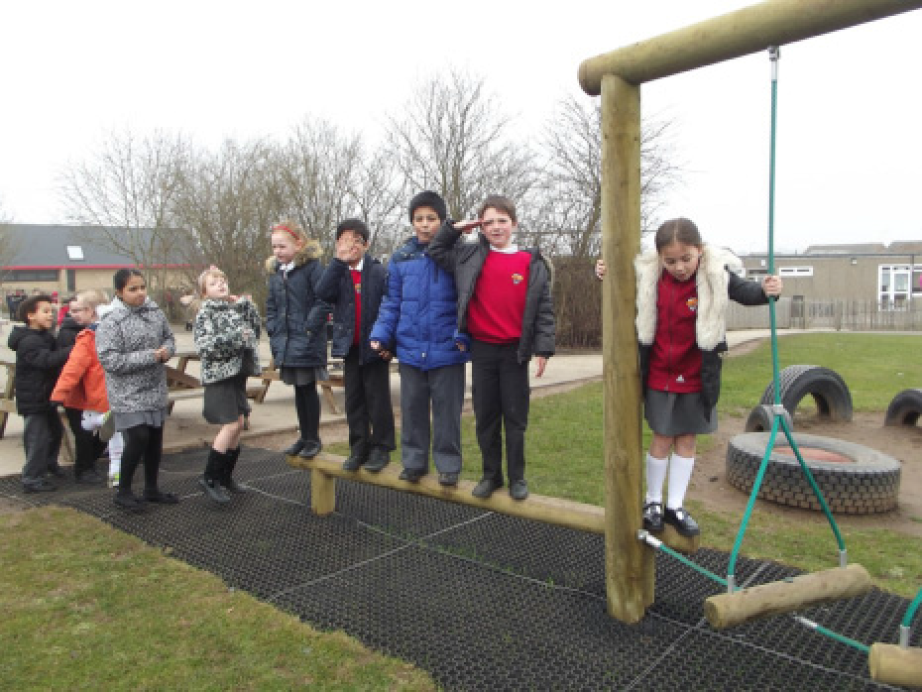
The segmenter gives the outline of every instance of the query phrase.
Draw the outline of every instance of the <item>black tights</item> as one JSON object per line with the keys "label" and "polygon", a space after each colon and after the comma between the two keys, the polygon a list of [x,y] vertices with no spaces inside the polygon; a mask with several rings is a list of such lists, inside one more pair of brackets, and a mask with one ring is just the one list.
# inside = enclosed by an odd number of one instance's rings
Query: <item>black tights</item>
{"label": "black tights", "polygon": [[295,401],[300,431],[300,438],[306,441],[319,442],[320,402],[316,384],[312,383],[308,385],[295,386]]}
{"label": "black tights", "polygon": [[143,457],[144,463],[145,493],[157,492],[158,486],[158,473],[162,455],[163,433],[163,427],[154,427],[142,424],[123,431],[125,442],[120,471],[119,488],[119,493],[130,493],[132,480],[135,471]]}

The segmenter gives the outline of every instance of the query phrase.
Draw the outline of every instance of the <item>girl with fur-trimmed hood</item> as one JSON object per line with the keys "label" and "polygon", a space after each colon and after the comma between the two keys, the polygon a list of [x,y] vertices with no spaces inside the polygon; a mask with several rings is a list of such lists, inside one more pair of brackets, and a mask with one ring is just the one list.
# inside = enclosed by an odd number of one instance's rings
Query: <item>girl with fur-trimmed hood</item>
{"label": "girl with fur-trimmed hood", "polygon": [[[699,526],[683,507],[684,497],[692,474],[697,436],[717,429],[716,410],[720,387],[721,355],[727,351],[725,317],[729,299],[745,305],[766,305],[770,296],[779,296],[783,288],[781,278],[768,275],[760,284],[738,277],[742,263],[730,251],[705,245],[695,224],[686,218],[666,221],[655,234],[655,250],[636,257],[637,301],[636,329],[638,333],[645,416],[654,436],[646,459],[647,489],[643,515],[643,527],[652,533],[660,533],[665,523],[672,524],[683,537],[699,534]],[[668,471],[668,499],[663,508],[662,489]],[[604,264],[600,262],[596,270],[601,279],[604,274]]]}
{"label": "girl with fur-trimmed hood", "polygon": [[321,249],[318,241],[307,237],[298,224],[290,220],[274,225],[271,231],[272,255],[266,263],[269,280],[266,314],[266,324],[272,355],[282,381],[295,387],[295,399],[300,431],[300,438],[285,450],[286,454],[312,458],[321,452],[322,446],[319,435],[320,403],[316,387],[317,380],[327,379],[326,326],[331,307],[317,298],[316,289],[324,272],[320,262]]}

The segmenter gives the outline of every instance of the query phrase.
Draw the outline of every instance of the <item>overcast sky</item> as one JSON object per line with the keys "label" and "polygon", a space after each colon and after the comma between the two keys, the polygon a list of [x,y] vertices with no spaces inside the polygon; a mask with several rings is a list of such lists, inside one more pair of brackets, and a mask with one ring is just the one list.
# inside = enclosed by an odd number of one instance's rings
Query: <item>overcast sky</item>
{"label": "overcast sky", "polygon": [[[158,128],[181,130],[205,146],[229,137],[283,136],[308,113],[377,138],[385,116],[406,101],[414,85],[440,69],[461,68],[483,76],[505,110],[519,118],[520,132],[535,132],[563,96],[581,93],[575,74],[583,59],[751,4],[726,0],[573,0],[545,3],[511,1],[421,2],[262,0],[258,3],[72,0],[65,2],[5,2],[0,9],[0,95],[0,205],[20,223],[65,222],[55,185],[62,167],[89,155],[111,128],[143,134]],[[782,48],[780,67],[775,249],[803,249],[810,244],[922,239],[922,123],[919,40],[922,35],[922,12],[916,11]],[[664,218],[680,215],[695,219],[707,240],[744,252],[763,252],[767,246],[770,69],[767,54],[759,54],[643,86],[643,111],[673,120],[676,157],[685,170],[683,185],[670,195]]]}

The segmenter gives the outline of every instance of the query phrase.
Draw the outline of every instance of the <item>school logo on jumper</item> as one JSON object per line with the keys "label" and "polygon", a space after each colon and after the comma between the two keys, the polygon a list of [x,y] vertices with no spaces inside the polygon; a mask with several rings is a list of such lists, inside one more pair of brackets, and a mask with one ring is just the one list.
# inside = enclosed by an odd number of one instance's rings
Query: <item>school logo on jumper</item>
{"label": "school logo on jumper", "polygon": [[677,378],[676,381],[678,383],[683,383],[686,381],[685,380],[684,376],[680,374]]}
{"label": "school logo on jumper", "polygon": [[698,305],[698,301],[697,297],[693,297],[686,300],[686,304],[690,311],[695,312]]}
{"label": "school logo on jumper", "polygon": [[524,278],[521,274],[517,273],[515,273],[511,277],[514,285],[517,285],[522,282]]}
{"label": "school logo on jumper", "polygon": [[354,285],[355,293],[357,294],[361,294],[361,283],[357,281]]}

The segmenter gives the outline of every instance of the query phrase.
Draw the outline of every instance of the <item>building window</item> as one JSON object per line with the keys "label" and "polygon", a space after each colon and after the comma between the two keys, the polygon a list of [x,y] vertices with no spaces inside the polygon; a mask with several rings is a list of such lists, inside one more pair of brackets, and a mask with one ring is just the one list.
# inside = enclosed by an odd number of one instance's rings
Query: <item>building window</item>
{"label": "building window", "polygon": [[914,295],[922,297],[922,265],[915,265],[911,267],[907,265],[880,265],[879,270],[879,309],[884,311],[907,309]]}
{"label": "building window", "polygon": [[813,277],[813,266],[793,266],[791,267],[779,267],[778,272],[779,276],[786,277],[784,276],[797,278],[808,277]]}
{"label": "building window", "polygon": [[81,261],[85,259],[83,251],[81,246],[67,246],[66,249],[69,260],[74,261]]}
{"label": "building window", "polygon": [[59,278],[58,270],[53,269],[47,270],[10,270],[4,274],[4,282],[57,282]]}

